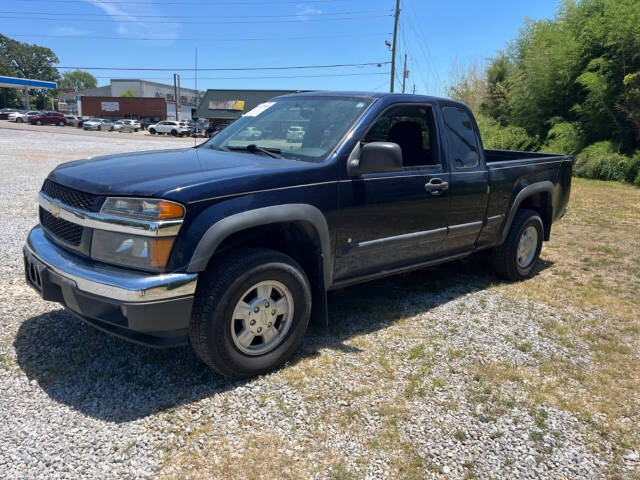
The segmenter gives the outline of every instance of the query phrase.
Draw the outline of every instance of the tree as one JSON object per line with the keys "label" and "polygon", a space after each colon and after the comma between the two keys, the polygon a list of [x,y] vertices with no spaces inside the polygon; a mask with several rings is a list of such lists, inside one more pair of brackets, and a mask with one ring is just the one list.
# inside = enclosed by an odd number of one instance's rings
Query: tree
{"label": "tree", "polygon": [[484,66],[478,62],[473,62],[467,65],[462,65],[455,62],[452,68],[451,75],[451,83],[446,89],[447,94],[450,98],[461,101],[469,105],[471,109],[477,112],[484,101],[487,94],[487,84],[484,72]]}
{"label": "tree", "polygon": [[[57,57],[51,49],[37,45],[17,41],[0,34],[0,73],[5,75],[23,78],[30,78],[49,81],[59,81],[59,71],[52,65],[59,61]],[[44,89],[35,89],[36,102],[37,108],[45,108],[49,97],[49,92]],[[14,91],[12,95],[6,95],[9,102],[9,97],[13,96],[13,102],[17,97],[17,92]]]}
{"label": "tree", "polygon": [[129,89],[127,89],[119,96],[122,97],[137,97],[137,95]]}
{"label": "tree", "polygon": [[76,91],[81,91],[91,89],[97,87],[97,79],[90,73],[79,70],[77,70],[70,72],[64,72],[58,86],[62,89],[73,89]]}

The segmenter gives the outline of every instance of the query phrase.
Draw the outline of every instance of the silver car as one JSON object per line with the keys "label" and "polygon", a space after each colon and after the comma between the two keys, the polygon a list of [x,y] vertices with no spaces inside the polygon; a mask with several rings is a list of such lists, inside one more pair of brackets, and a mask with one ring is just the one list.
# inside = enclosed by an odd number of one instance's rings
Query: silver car
{"label": "silver car", "polygon": [[138,120],[122,120],[122,125],[120,129],[121,132],[126,132],[130,133],[133,132],[137,132],[141,129],[141,125]]}
{"label": "silver car", "polygon": [[113,129],[113,124],[110,120],[99,118],[92,118],[83,122],[83,130],[112,131]]}

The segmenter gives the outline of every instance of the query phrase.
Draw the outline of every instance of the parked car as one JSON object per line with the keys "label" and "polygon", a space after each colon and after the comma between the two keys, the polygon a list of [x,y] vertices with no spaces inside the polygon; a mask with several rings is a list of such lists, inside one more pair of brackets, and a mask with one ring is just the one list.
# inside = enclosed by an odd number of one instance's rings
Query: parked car
{"label": "parked car", "polygon": [[110,120],[106,119],[98,118],[92,118],[83,122],[83,129],[86,130],[109,131],[113,130],[113,124]]}
{"label": "parked car", "polygon": [[174,136],[182,136],[186,135],[190,133],[190,129],[184,122],[172,121],[162,121],[148,127],[149,133],[153,135],[157,133],[158,134],[170,134]]}
{"label": "parked car", "polygon": [[19,118],[20,118],[28,111],[24,110],[18,110],[20,111],[12,112],[8,113],[7,117],[6,119],[11,122],[16,122],[18,117]]}
{"label": "parked car", "polygon": [[124,123],[124,120],[119,120],[112,122],[111,132],[112,131],[120,131]]}
{"label": "parked car", "polygon": [[0,119],[6,120],[8,119],[8,115],[11,113],[19,112],[20,110],[13,108],[4,108],[0,109]]}
{"label": "parked car", "polygon": [[30,116],[28,120],[30,124],[41,125],[48,124],[53,125],[64,126],[67,124],[67,120],[64,114],[54,111],[42,111],[35,115]]}
{"label": "parked car", "polygon": [[[218,372],[231,377],[245,377],[266,372],[288,361],[300,343],[310,320],[327,321],[326,291],[459,259],[480,251],[490,251],[494,269],[512,282],[534,276],[543,241],[549,241],[553,222],[565,215],[570,194],[573,159],[565,155],[484,149],[472,111],[461,102],[425,96],[375,93],[367,94],[310,92],[274,98],[238,120],[210,140],[194,148],[111,155],[61,164],[50,173],[39,194],[40,224],[30,231],[24,251],[26,281],[46,300],[62,303],[81,319],[103,331],[131,341],[161,347],[190,344],[203,361]],[[303,144],[286,144],[286,132],[278,128],[283,118],[303,108],[308,121],[307,132],[315,132]],[[280,136],[259,142],[241,136],[249,127]]]}
{"label": "parked car", "polygon": [[80,127],[82,123],[82,118],[75,115],[66,114],[65,116],[67,120],[67,124],[74,127]]}
{"label": "parked car", "polygon": [[303,127],[299,126],[290,126],[287,131],[286,138],[287,142],[301,142],[304,136],[305,131]]}
{"label": "parked car", "polygon": [[250,138],[256,139],[261,137],[262,135],[262,131],[255,127],[251,126],[248,127],[240,131],[238,135],[238,138],[247,139],[252,139]]}
{"label": "parked car", "polygon": [[136,120],[123,120],[122,127],[121,125],[120,131],[123,132],[129,133],[134,132],[138,132],[141,128],[141,127],[140,123]]}

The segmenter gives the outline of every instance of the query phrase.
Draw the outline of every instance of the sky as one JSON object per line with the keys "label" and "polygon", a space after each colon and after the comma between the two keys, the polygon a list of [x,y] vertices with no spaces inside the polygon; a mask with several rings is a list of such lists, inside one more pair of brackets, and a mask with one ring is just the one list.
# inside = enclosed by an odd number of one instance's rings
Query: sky
{"label": "sky", "polygon": [[[195,60],[197,48],[198,90],[212,88],[389,91],[391,51],[385,42],[392,42],[394,0],[31,0],[0,0],[1,33],[14,39],[50,47],[60,59],[59,67],[79,67],[98,77],[99,85],[109,84],[109,78],[141,78],[172,84],[174,70],[180,74],[182,87],[195,87]],[[415,89],[418,94],[443,95],[454,65],[463,66],[489,58],[515,38],[525,19],[552,18],[559,5],[559,0],[500,0],[484,1],[462,0],[401,0],[398,46],[396,92],[401,89],[401,69],[407,52],[409,72],[407,91]],[[361,64],[373,65],[273,70],[241,70],[251,68]],[[158,69],[145,71],[123,70],[93,70],[92,67]],[[206,69],[241,69],[216,71]]]}

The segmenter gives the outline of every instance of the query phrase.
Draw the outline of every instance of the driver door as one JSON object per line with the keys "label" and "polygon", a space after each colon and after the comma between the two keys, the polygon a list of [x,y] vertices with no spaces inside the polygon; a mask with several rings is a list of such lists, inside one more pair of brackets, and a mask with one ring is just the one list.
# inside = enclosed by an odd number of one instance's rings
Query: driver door
{"label": "driver door", "polygon": [[439,144],[433,107],[428,104],[405,104],[393,106],[383,112],[360,142],[387,141],[399,144],[403,154],[403,167],[401,171],[367,174],[339,183],[339,195],[341,208],[338,221],[338,234],[336,246],[335,278],[338,282],[423,262],[440,256],[446,232],[449,198],[448,190],[427,191],[426,185],[432,182],[450,182],[449,174],[439,153]]}

